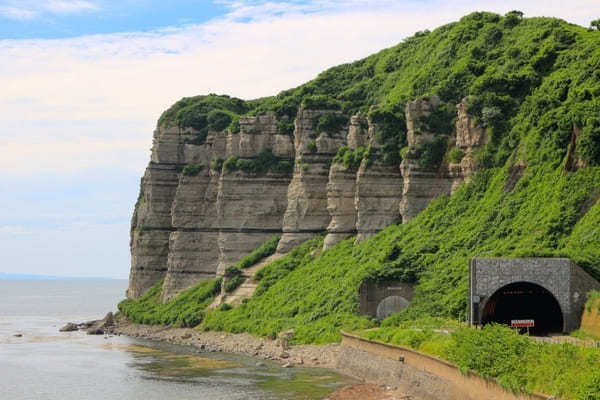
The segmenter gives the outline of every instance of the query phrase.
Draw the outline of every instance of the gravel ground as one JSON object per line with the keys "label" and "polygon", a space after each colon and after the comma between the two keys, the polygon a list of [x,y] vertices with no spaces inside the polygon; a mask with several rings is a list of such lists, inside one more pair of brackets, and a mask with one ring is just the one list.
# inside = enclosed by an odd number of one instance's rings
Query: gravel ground
{"label": "gravel ground", "polygon": [[147,339],[194,346],[206,351],[220,351],[234,353],[242,353],[265,359],[277,361],[291,366],[296,365],[318,366],[328,368],[335,368],[336,360],[340,347],[337,343],[322,346],[306,345],[293,346],[285,349],[278,340],[273,340],[258,338],[245,333],[235,334],[220,332],[204,332],[189,328],[177,328],[136,324],[126,321],[120,321],[114,329],[114,333]]}

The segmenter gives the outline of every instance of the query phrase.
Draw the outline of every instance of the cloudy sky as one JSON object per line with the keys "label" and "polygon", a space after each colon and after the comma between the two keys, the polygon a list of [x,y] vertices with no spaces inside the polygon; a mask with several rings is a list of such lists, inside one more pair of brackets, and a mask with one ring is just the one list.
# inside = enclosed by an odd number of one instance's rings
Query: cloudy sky
{"label": "cloudy sky", "polygon": [[503,13],[517,8],[529,16],[555,16],[585,26],[600,15],[599,0],[571,0],[568,5],[558,0],[503,1],[491,0],[384,0],[376,1],[354,0],[173,0],[0,0],[0,255],[0,272],[84,276],[126,277],[129,269],[128,235],[130,215],[137,195],[139,179],[148,160],[153,127],[161,112],[180,97],[218,92],[248,98],[270,95],[305,82],[329,66],[352,61],[395,44],[416,31],[434,28],[477,9]]}

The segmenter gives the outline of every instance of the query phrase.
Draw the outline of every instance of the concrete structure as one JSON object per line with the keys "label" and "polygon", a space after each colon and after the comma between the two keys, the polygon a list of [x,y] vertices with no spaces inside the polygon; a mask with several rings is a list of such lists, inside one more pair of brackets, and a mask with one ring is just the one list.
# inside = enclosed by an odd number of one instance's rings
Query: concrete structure
{"label": "concrete structure", "polygon": [[398,281],[386,281],[378,283],[366,282],[361,285],[360,292],[360,313],[363,315],[368,315],[379,319],[383,319],[393,313],[399,312],[409,304],[414,295],[414,291],[411,285]]}
{"label": "concrete structure", "polygon": [[342,341],[337,359],[336,370],[342,373],[364,381],[397,388],[410,399],[416,398],[424,400],[550,400],[556,398],[543,394],[537,394],[514,393],[503,388],[494,381],[485,379],[473,371],[463,373],[457,366],[446,361],[408,348],[370,340],[342,331]]}
{"label": "concrete structure", "polygon": [[489,259],[475,258],[470,261],[470,321],[472,325],[484,324],[492,322],[510,324],[512,320],[535,320],[535,325],[532,334],[545,334],[555,332],[569,332],[579,328],[587,293],[591,290],[600,290],[600,283],[593,278],[570,260],[565,258],[493,258]]}

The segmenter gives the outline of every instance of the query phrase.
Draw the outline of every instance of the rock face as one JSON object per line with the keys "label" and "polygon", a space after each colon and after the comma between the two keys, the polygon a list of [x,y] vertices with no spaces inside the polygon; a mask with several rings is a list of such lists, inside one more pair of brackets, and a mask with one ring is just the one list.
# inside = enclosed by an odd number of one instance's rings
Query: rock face
{"label": "rock face", "polygon": [[184,143],[184,137],[194,132],[188,131],[184,132],[178,128],[158,128],[154,133],[151,161],[142,180],[140,191],[140,198],[136,205],[131,225],[131,267],[130,280],[127,296],[131,298],[135,298],[140,296],[165,277],[167,270],[167,262],[169,254],[169,237],[172,230],[171,213],[171,207],[177,190],[179,171],[181,167]]}
{"label": "rock face", "polygon": [[[203,145],[191,143],[198,133],[192,129],[183,130],[175,127],[160,127],[155,131],[151,162],[142,181],[141,195],[133,216],[131,238],[132,266],[128,297],[137,298],[164,278],[162,301],[167,300],[201,280],[213,277],[276,234],[281,234],[284,213],[287,207],[286,194],[292,174],[285,172],[245,172],[236,167],[235,159],[231,170],[222,169],[223,161],[233,156],[244,161],[251,161],[267,150],[282,160],[292,160],[295,154],[292,136],[278,132],[276,116],[272,113],[255,117],[241,117],[239,134],[210,132]],[[183,173],[185,166],[192,163],[200,168],[193,173]]]}
{"label": "rock face", "polygon": [[[377,156],[373,161],[368,164],[363,161],[357,173],[356,186],[355,207],[357,212],[356,227],[358,241],[367,239],[389,225],[399,221],[400,217],[399,207],[402,196],[403,179],[397,165],[384,165]],[[376,155],[380,152],[381,144],[377,140],[375,133],[375,126],[370,123],[368,131],[368,143],[372,148]]]}
{"label": "rock face", "polygon": [[473,151],[487,144],[488,138],[486,130],[482,127],[476,124],[472,118],[468,115],[467,110],[469,97],[465,97],[457,106],[458,114],[456,124],[456,146],[464,152],[464,156],[458,165],[453,164],[449,164],[449,169],[456,178],[451,191],[453,194],[462,181],[468,181],[470,177],[475,171],[475,165],[473,157]]}
{"label": "rock face", "polygon": [[400,210],[403,222],[407,222],[413,218],[427,206],[431,200],[443,194],[453,194],[463,181],[469,179],[475,169],[473,159],[473,151],[487,142],[487,135],[485,129],[476,125],[472,119],[467,113],[468,97],[464,98],[457,106],[458,114],[456,125],[456,146],[465,153],[460,163],[450,164],[443,162],[441,166],[433,168],[423,167],[415,156],[419,147],[432,142],[436,134],[427,131],[422,122],[440,102],[436,96],[426,99],[421,99],[410,102],[406,105],[407,135],[409,150],[400,167],[404,181],[402,199]]}
{"label": "rock face", "polygon": [[357,234],[357,241],[367,239],[388,225],[395,222],[399,219],[399,205],[402,193],[402,177],[397,167],[393,165],[384,165],[377,156],[380,150],[381,145],[375,138],[375,126],[369,123],[363,115],[359,114],[352,117],[347,138],[348,148],[353,149],[369,145],[374,156],[374,160],[363,161],[357,171],[347,169],[340,163],[335,163],[331,166],[327,188],[327,208],[331,218],[324,242],[324,249],[330,248],[340,241]]}
{"label": "rock face", "polygon": [[[324,245],[325,250],[342,240],[356,235],[357,240],[366,239],[400,218],[406,222],[423,210],[432,199],[442,194],[452,194],[474,171],[473,152],[487,142],[486,132],[467,115],[468,97],[457,106],[456,138],[450,138],[465,156],[458,163],[442,162],[440,167],[426,168],[419,164],[418,150],[435,139],[436,135],[425,128],[424,120],[440,102],[437,96],[408,102],[406,109],[408,152],[400,166],[383,164],[381,154],[382,143],[378,143],[375,133],[377,128],[361,113],[353,116],[348,123],[339,117],[340,111],[299,109],[294,124],[293,136],[280,132],[278,117],[273,113],[239,119],[239,133],[210,132],[201,145],[197,143],[198,131],[162,125],[154,133],[151,161],[142,180],[140,195],[132,218],[131,243],[132,262],[128,298],[137,298],[163,279],[162,301],[166,301],[201,280],[223,274],[225,269],[276,234],[282,234],[276,253],[284,254],[315,234],[327,232]],[[341,146],[347,146],[350,150],[367,149],[369,155],[358,165],[332,161]],[[253,167],[272,157],[293,167],[293,174],[289,169],[272,166],[266,169]],[[337,122],[329,125],[322,123],[323,119]]]}
{"label": "rock face", "polygon": [[333,111],[315,110],[308,110],[300,108],[295,123],[294,141],[296,162],[294,168],[294,173],[287,192],[287,208],[285,212],[283,224],[283,234],[277,249],[277,253],[286,253],[299,244],[316,234],[325,231],[331,220],[327,208],[327,186],[329,178],[329,164],[331,159],[345,142],[347,127],[337,132],[317,132],[314,121],[322,115]]}

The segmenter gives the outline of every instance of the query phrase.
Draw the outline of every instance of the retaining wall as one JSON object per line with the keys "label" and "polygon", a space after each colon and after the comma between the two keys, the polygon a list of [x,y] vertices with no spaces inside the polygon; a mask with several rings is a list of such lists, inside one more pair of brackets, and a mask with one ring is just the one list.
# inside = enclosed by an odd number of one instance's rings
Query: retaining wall
{"label": "retaining wall", "polygon": [[541,394],[515,394],[504,389],[492,381],[487,380],[473,372],[463,375],[457,366],[448,362],[416,351],[411,349],[370,340],[348,333],[342,332],[342,343],[338,360],[338,370],[346,374],[363,380],[400,388],[405,394],[427,400],[549,400],[554,398]]}

